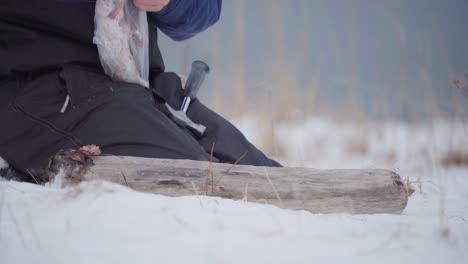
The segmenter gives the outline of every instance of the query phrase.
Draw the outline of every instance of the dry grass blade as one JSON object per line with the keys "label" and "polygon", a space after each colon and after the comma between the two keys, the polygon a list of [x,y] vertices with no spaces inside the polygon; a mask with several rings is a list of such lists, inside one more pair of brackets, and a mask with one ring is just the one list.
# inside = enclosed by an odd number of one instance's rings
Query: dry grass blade
{"label": "dry grass blade", "polygon": [[36,178],[30,171],[29,169],[26,169],[29,174],[34,180],[36,183],[36,184],[40,184]]}
{"label": "dry grass blade", "polygon": [[245,187],[242,201],[243,201],[247,202],[248,200],[248,182]]}
{"label": "dry grass blade", "polygon": [[124,173],[123,172],[122,170],[121,173],[121,174],[127,187],[130,187],[127,181],[127,179]]}
{"label": "dry grass blade", "polygon": [[274,192],[277,198],[280,203],[281,205],[282,203],[282,201],[278,192],[277,191],[276,187],[273,184],[265,167],[263,169],[266,177]]}
{"label": "dry grass blade", "polygon": [[243,155],[240,155],[242,156],[238,158],[234,164],[232,164],[232,166],[225,172],[227,173],[236,165],[247,155],[248,151],[249,150],[245,151]]}
{"label": "dry grass blade", "polygon": [[208,170],[208,174],[205,183],[205,194],[208,195],[208,185],[210,184],[209,181],[211,178],[211,195],[215,194],[214,193],[214,182],[212,170],[212,164],[214,152],[215,143],[213,142],[211,149],[209,166]]}
{"label": "dry grass blade", "polygon": [[[232,168],[236,165],[247,155],[248,151],[246,151],[242,156],[238,158],[234,164],[232,164],[232,166],[225,172],[228,173],[229,173]],[[218,184],[224,176],[225,175],[221,175],[216,182],[215,185],[219,185]]]}
{"label": "dry grass blade", "polygon": [[459,90],[467,96],[468,96],[468,87],[467,82],[468,84],[468,78],[466,74],[465,75],[465,82],[463,82],[458,79],[456,79],[452,81],[452,85],[459,89]]}
{"label": "dry grass blade", "polygon": [[407,177],[406,182],[406,186],[408,194],[408,196],[411,196],[415,191],[413,184],[409,181],[409,177]]}
{"label": "dry grass blade", "polygon": [[467,225],[468,223],[468,221],[466,219],[461,216],[452,216],[448,218],[451,219],[455,219],[453,218],[458,219],[466,223]]}
{"label": "dry grass blade", "polygon": [[199,196],[199,193],[194,182],[192,181],[191,180],[191,184],[194,191],[199,201],[201,207],[203,207],[202,201],[201,200]]}
{"label": "dry grass blade", "polygon": [[464,131],[468,138],[468,131],[467,126],[465,122],[463,122],[464,130]]}
{"label": "dry grass blade", "polygon": [[196,196],[200,195],[199,194],[195,184],[192,180],[191,183],[191,184]]}

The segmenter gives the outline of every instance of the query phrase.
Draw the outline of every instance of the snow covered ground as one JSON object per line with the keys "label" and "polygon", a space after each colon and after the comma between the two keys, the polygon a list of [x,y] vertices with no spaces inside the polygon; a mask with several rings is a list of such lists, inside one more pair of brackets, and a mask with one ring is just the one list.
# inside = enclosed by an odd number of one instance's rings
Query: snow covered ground
{"label": "snow covered ground", "polygon": [[[395,170],[414,187],[415,191],[402,215],[323,215],[285,210],[271,206],[207,197],[192,197],[172,198],[135,192],[125,187],[105,182],[83,183],[74,188],[60,189],[55,186],[38,186],[30,184],[4,181],[0,182],[0,263],[317,263],[467,263],[468,256],[468,166],[441,166],[450,163],[446,158],[449,153],[468,153],[468,139],[462,123],[444,122],[416,125],[397,123],[370,124],[342,123],[320,119],[312,119],[305,122],[275,123],[276,151],[284,164],[323,168],[346,168],[381,167]],[[258,120],[246,118],[235,122],[249,138],[261,145],[262,135],[255,134],[260,130]]]}

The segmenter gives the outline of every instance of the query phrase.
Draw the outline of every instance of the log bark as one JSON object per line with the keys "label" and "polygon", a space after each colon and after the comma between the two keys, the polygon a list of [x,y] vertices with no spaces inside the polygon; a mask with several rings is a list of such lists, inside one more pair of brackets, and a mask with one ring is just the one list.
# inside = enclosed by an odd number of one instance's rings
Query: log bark
{"label": "log bark", "polygon": [[275,168],[224,164],[187,160],[158,159],[150,158],[110,156],[101,156],[95,157],[83,163],[71,160],[67,155],[56,155],[53,160],[48,170],[49,179],[53,181],[58,172],[62,170],[64,177],[64,184],[71,185],[84,181],[97,180],[104,180],[126,185],[135,190],[176,197],[181,196],[206,195],[259,203],[266,203],[293,210],[305,210],[314,213],[340,213],[363,214],[388,213],[401,213],[406,206],[408,198],[406,188],[399,175],[389,170],[377,169],[321,170],[306,168]]}

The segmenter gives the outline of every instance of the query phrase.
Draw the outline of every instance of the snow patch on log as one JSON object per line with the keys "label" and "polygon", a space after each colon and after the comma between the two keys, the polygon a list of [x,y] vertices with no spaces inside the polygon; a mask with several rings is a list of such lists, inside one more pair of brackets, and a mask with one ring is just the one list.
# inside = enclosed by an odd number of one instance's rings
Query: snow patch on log
{"label": "snow patch on log", "polygon": [[2,170],[8,168],[8,164],[1,156],[0,158],[0,170]]}

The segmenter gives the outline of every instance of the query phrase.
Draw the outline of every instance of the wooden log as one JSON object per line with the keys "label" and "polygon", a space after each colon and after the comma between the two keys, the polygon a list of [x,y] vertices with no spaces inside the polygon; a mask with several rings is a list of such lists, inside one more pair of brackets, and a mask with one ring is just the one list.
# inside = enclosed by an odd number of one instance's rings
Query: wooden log
{"label": "wooden log", "polygon": [[303,168],[275,168],[224,164],[187,160],[160,159],[135,157],[101,156],[95,157],[87,162],[82,163],[71,160],[67,155],[56,155],[48,170],[49,179],[53,181],[58,172],[62,169],[65,184],[72,185],[83,181],[96,180],[104,180],[126,185],[135,190],[169,196],[183,196],[204,195],[221,197],[252,202],[272,204],[283,208],[295,210],[305,210],[315,213],[347,213],[356,214],[399,213],[403,211],[407,203],[407,191],[399,175],[389,170],[376,169],[322,170]]}

